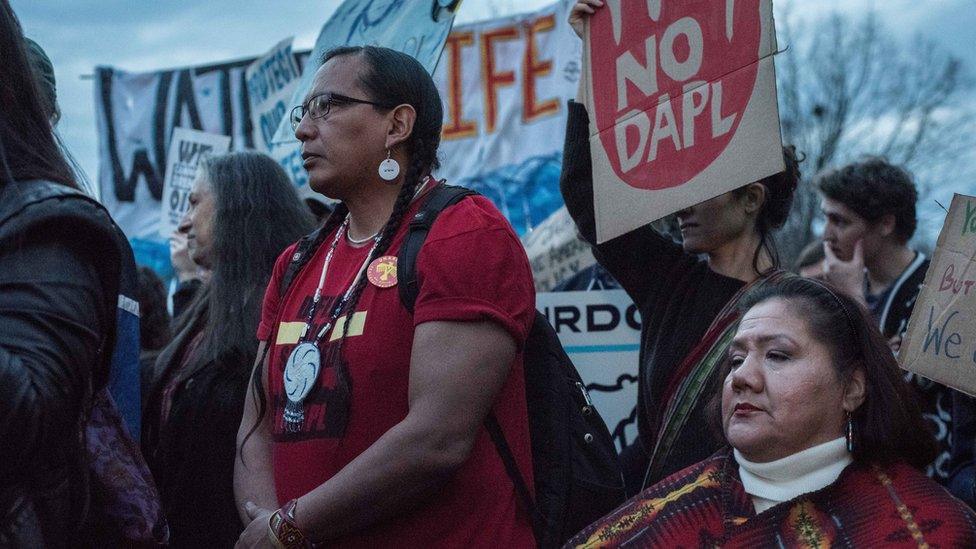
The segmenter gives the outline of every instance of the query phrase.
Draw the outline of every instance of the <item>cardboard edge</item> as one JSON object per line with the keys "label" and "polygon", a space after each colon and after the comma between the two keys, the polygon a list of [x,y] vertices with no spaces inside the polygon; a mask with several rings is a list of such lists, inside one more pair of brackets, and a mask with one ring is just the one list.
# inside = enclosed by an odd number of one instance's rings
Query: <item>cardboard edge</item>
{"label": "cardboard edge", "polygon": [[[928,304],[920,298],[933,291],[935,279],[940,276],[938,269],[933,268],[936,264],[936,254],[942,249],[943,253],[956,254],[967,258],[967,266],[963,273],[967,273],[976,259],[976,254],[964,251],[957,251],[946,246],[951,230],[957,228],[951,213],[962,208],[962,202],[966,200],[976,201],[976,197],[954,193],[950,208],[939,236],[937,246],[919,293],[919,297],[909,321],[897,360],[898,365],[901,369],[946,385],[976,398],[976,380],[971,384],[935,367],[919,368],[918,363],[924,352],[920,348],[921,343],[913,343],[924,341],[926,328],[924,327],[926,323],[924,309],[918,306]],[[934,325],[942,320],[959,300],[969,297],[962,294],[957,294],[949,300],[940,315],[932,319]],[[905,351],[914,345],[920,347],[912,356]]]}

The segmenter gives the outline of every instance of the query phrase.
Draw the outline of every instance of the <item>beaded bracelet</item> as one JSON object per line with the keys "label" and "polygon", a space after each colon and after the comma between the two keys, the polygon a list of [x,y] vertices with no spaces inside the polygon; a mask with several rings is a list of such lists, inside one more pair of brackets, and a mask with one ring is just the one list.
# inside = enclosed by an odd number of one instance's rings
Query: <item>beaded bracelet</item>
{"label": "beaded bracelet", "polygon": [[295,511],[297,504],[297,499],[293,499],[281,508],[272,513],[269,519],[269,529],[268,536],[271,544],[280,549],[310,549],[314,546],[304,533],[298,527],[295,522]]}

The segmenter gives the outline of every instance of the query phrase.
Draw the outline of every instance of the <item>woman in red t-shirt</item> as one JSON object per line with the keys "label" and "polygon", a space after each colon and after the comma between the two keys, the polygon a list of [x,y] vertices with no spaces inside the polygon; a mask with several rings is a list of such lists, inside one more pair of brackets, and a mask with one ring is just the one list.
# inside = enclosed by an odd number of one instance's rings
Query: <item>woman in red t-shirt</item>
{"label": "woman in red t-shirt", "polygon": [[285,289],[281,279],[296,250],[292,246],[280,257],[265,297],[258,337],[267,357],[257,365],[239,436],[240,453],[235,472],[237,503],[247,526],[238,546],[268,546],[296,538],[295,547],[321,542],[344,546],[531,546],[534,541],[528,517],[518,505],[513,485],[482,424],[490,410],[497,416],[524,476],[530,483],[532,474],[521,352],[534,317],[534,293],[531,272],[522,245],[503,216],[484,197],[468,197],[441,212],[416,260],[420,290],[412,314],[401,303],[396,285],[396,256],[412,216],[437,182],[432,177],[443,117],[441,100],[429,73],[412,57],[383,47],[356,47],[335,49],[324,57],[305,102],[291,113],[312,190],[340,201],[305,265]]}

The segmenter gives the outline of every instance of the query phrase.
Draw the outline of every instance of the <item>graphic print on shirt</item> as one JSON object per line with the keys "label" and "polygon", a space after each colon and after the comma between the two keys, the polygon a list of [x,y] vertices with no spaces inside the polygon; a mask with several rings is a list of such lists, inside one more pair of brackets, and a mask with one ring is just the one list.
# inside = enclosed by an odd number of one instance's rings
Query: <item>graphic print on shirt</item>
{"label": "graphic print on shirt", "polygon": [[[282,387],[273,387],[271,407],[274,424],[273,432],[276,442],[291,442],[320,438],[339,438],[342,433],[342,426],[335,414],[330,414],[336,394],[337,378],[336,370],[339,348],[338,341],[342,335],[347,316],[342,316],[323,336],[318,345],[321,352],[321,364],[318,376],[303,402],[304,421],[296,432],[289,432],[284,428],[283,412],[288,402],[287,396]],[[299,343],[304,323],[291,321],[306,318],[312,303],[312,296],[305,296],[295,319],[283,320],[279,323],[274,351],[276,357],[277,379],[281,380],[284,375],[284,368],[292,352]],[[312,341],[327,324],[338,296],[323,296],[304,341]],[[346,339],[360,335],[364,332],[366,312],[357,311],[350,325]]]}

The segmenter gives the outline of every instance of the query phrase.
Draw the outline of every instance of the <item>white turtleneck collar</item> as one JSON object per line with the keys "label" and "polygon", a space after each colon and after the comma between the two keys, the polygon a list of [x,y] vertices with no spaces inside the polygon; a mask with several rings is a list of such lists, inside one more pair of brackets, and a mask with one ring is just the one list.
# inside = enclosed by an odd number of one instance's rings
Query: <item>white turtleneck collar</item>
{"label": "white turtleneck collar", "polygon": [[793,499],[802,494],[822,489],[835,481],[841,473],[853,460],[846,448],[846,440],[842,437],[771,462],[756,463],[746,460],[738,450],[734,450],[734,457],[739,466],[740,479],[746,492],[751,496],[757,513],[761,513],[779,503]]}

